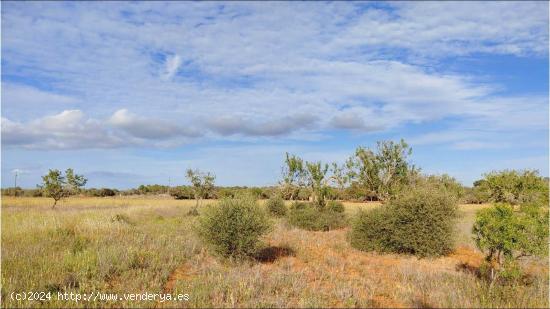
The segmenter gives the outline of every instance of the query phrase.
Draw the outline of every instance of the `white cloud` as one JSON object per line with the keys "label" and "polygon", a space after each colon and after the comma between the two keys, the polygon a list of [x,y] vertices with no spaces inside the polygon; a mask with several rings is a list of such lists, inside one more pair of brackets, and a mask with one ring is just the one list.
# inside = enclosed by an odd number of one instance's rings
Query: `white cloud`
{"label": "white cloud", "polygon": [[107,148],[119,145],[124,142],[121,138],[110,134],[102,125],[100,121],[88,118],[79,110],[67,110],[58,114],[41,118],[26,123],[16,122],[2,117],[2,144],[9,146],[17,145],[27,148],[42,148],[62,149],[85,148]]}
{"label": "white cloud", "polygon": [[257,120],[232,116],[225,116],[215,117],[207,120],[208,125],[213,131],[222,135],[228,135],[241,134],[247,136],[275,136],[286,135],[298,130],[310,128],[318,121],[316,116],[308,114],[294,114],[283,117],[273,118],[264,122],[258,122]]}
{"label": "white cloud", "polygon": [[110,118],[108,122],[111,125],[124,131],[134,137],[146,139],[166,139],[180,136],[187,137],[197,137],[201,134],[196,130],[188,126],[181,126],[159,119],[140,117],[131,113],[126,109],[122,109],[115,112]]}
{"label": "white cloud", "polygon": [[168,57],[167,56],[165,63],[165,71],[163,75],[163,77],[167,80],[171,80],[177,72],[179,68],[181,65],[181,59],[179,55],[173,55]]}
{"label": "white cloud", "polygon": [[30,149],[51,149],[108,148],[135,146],[174,146],[184,144],[200,134],[195,130],[153,118],[139,117],[123,109],[116,112],[109,118],[105,120],[92,119],[79,110],[66,110],[56,115],[43,117],[26,123],[13,121],[2,117],[2,144],[6,146],[18,146]]}
{"label": "white cloud", "polygon": [[[547,95],[504,96],[497,93],[499,86],[473,76],[438,72],[435,60],[451,56],[484,53],[542,57],[548,50],[548,3],[454,2],[386,3],[390,10],[380,10],[363,3],[203,3],[191,3],[185,6],[170,2],[159,5],[155,3],[79,3],[71,8],[55,3],[9,3],[3,7],[3,72],[46,82],[52,90],[48,92],[29,87],[8,86],[13,95],[1,98],[6,109],[6,130],[17,131],[17,139],[9,132],[4,142],[44,147],[48,144],[27,126],[44,128],[48,121],[43,115],[76,108],[90,117],[73,113],[64,116],[63,128],[94,126],[101,136],[108,136],[106,143],[77,143],[71,140],[70,130],[56,128],[49,136],[54,146],[111,147],[125,145],[178,145],[198,136],[205,138],[289,137],[308,138],[321,135],[334,128],[366,132],[392,129],[411,123],[422,123],[458,117],[464,124],[455,130],[481,127],[503,133],[516,129],[525,133],[547,127],[547,99]],[[40,125],[26,119],[29,109],[21,104],[25,100],[72,105],[30,109]],[[186,74],[177,75],[184,59]],[[70,116],[80,118],[81,123],[70,123]],[[53,119],[53,125],[60,125],[61,120]]]}

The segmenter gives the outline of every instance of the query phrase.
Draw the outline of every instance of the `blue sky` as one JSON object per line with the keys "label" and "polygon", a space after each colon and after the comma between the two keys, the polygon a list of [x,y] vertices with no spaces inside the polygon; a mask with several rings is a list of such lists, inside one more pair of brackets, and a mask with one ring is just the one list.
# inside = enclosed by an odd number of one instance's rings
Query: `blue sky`
{"label": "blue sky", "polygon": [[548,176],[548,2],[367,2],[270,2],[212,2],[206,3],[184,2],[2,2],[2,187],[11,186],[17,169],[21,187],[34,187],[49,168],[65,169],[71,167],[89,177],[89,187],[134,187],[140,184],[185,184],[184,170],[192,167],[214,172],[220,185],[272,185],[278,182],[285,151],[313,160],[342,162],[359,146],[372,147],[377,140],[403,138],[413,146],[412,161],[426,173],[448,173],[468,186],[486,172],[501,169],[539,169],[542,175]]}

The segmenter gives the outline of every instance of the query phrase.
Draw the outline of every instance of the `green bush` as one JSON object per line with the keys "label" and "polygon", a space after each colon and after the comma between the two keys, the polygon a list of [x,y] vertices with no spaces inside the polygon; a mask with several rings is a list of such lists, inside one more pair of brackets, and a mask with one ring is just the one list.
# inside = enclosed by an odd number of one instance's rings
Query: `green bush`
{"label": "green bush", "polygon": [[489,263],[491,272],[491,280],[504,279],[511,282],[519,276],[520,271],[516,262],[519,258],[529,256],[546,256],[548,252],[548,235],[549,231],[548,204],[534,203],[525,204],[515,208],[508,204],[497,204],[492,207],[478,211],[473,228],[474,239],[478,248],[486,253],[486,259]]}
{"label": "green bush", "polygon": [[318,231],[328,231],[344,227],[348,224],[344,213],[335,211],[328,208],[320,208],[310,203],[299,202],[292,205],[289,215],[289,223],[294,226],[307,230]]}
{"label": "green bush", "polygon": [[284,201],[281,196],[276,195],[276,196],[271,197],[266,203],[267,208],[270,213],[276,216],[281,217],[285,216],[287,213],[287,209],[284,203]]}
{"label": "green bush", "polygon": [[352,246],[360,250],[386,252],[414,254],[422,257],[443,255],[449,253],[453,247],[453,231],[457,210],[456,196],[446,191],[430,186],[416,186],[403,191],[400,196],[392,200],[387,204],[373,210],[360,212],[353,221],[349,238]]}
{"label": "green bush", "polygon": [[222,256],[232,258],[245,258],[250,257],[255,254],[261,243],[259,238],[271,229],[271,224],[267,215],[257,203],[255,199],[249,196],[242,196],[234,199],[223,199],[217,204],[210,205],[205,208],[198,219],[197,231],[199,235],[214,251]]}
{"label": "green bush", "polygon": [[176,199],[180,200],[183,199],[194,199],[194,196],[192,188],[185,186],[178,186],[171,189],[170,190],[170,195]]}
{"label": "green bush", "polygon": [[473,188],[465,188],[464,190],[464,194],[460,200],[461,203],[470,204],[480,204],[489,202],[490,198],[489,194],[484,190],[478,186],[474,186]]}
{"label": "green bush", "polygon": [[336,201],[328,201],[326,207],[328,210],[339,213],[343,213],[345,210],[345,208],[342,202]]}

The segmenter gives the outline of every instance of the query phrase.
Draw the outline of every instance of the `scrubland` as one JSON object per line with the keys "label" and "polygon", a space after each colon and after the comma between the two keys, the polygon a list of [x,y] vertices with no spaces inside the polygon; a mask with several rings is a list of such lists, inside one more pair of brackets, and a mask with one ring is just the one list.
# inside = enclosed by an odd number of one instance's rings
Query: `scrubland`
{"label": "scrubland", "polygon": [[[263,240],[264,246],[254,260],[239,262],[218,258],[199,241],[193,227],[197,218],[187,215],[195,201],[164,198],[84,198],[72,197],[62,201],[52,211],[50,198],[17,198],[3,197],[2,202],[2,290],[2,306],[7,307],[548,307],[548,266],[545,260],[532,259],[523,262],[526,273],[523,284],[512,286],[491,285],[476,275],[484,256],[474,248],[471,231],[476,211],[488,205],[460,205],[455,232],[455,250],[450,254],[437,258],[420,258],[407,255],[367,253],[352,248],[347,240],[349,227],[320,233],[291,227],[284,218],[273,217],[273,228]],[[103,301],[79,302],[53,300],[45,302],[11,300],[10,293],[26,291],[132,293],[187,293],[190,300],[181,302],[139,301]],[[344,203],[348,218],[358,210],[379,207],[379,203]],[[217,201],[207,200],[204,205]]]}

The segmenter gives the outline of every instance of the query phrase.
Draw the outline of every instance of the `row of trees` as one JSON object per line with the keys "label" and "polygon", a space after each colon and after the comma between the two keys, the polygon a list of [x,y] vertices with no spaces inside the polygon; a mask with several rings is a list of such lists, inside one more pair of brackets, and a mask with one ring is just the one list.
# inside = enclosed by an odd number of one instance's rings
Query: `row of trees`
{"label": "row of trees", "polygon": [[[75,175],[72,169],[67,169],[64,176],[60,170],[51,170],[44,176],[42,185],[35,190],[23,190],[19,188],[4,189],[2,194],[34,196],[48,196],[54,198],[54,206],[62,198],[72,194],[82,194],[92,196],[105,196],[137,194],[169,194],[178,199],[195,199],[198,208],[202,199],[232,197],[248,192],[258,198],[268,198],[275,193],[288,200],[311,200],[317,204],[324,205],[327,200],[378,200],[385,202],[399,194],[402,189],[421,178],[420,170],[407,161],[413,150],[402,140],[398,142],[388,141],[379,141],[374,150],[363,147],[357,148],[354,154],[343,164],[305,161],[300,157],[286,153],[282,176],[279,188],[270,187],[258,188],[236,187],[218,187],[214,185],[215,175],[197,170],[187,170],[186,176],[191,185],[174,187],[159,185],[142,185],[135,189],[121,191],[114,189],[82,189],[87,180],[81,175]],[[452,191],[464,203],[503,202],[517,204],[528,202],[535,194],[548,194],[548,179],[543,179],[534,171],[503,171],[486,174],[484,179],[476,181],[473,188],[465,188],[453,178],[447,175],[427,177]]]}
{"label": "row of trees", "polygon": [[342,166],[337,163],[330,164],[319,162],[308,162],[295,155],[286,154],[284,166],[282,172],[281,190],[283,195],[289,196],[290,200],[294,200],[302,188],[308,188],[312,199],[315,203],[323,205],[327,197],[339,196],[333,192],[344,192],[349,188],[362,191],[366,196],[382,201],[386,201],[396,194],[415,177],[419,174],[419,169],[408,162],[408,158],[411,154],[413,149],[402,139],[400,142],[386,141],[379,141],[375,150],[362,147],[357,148],[354,155],[349,158]]}

